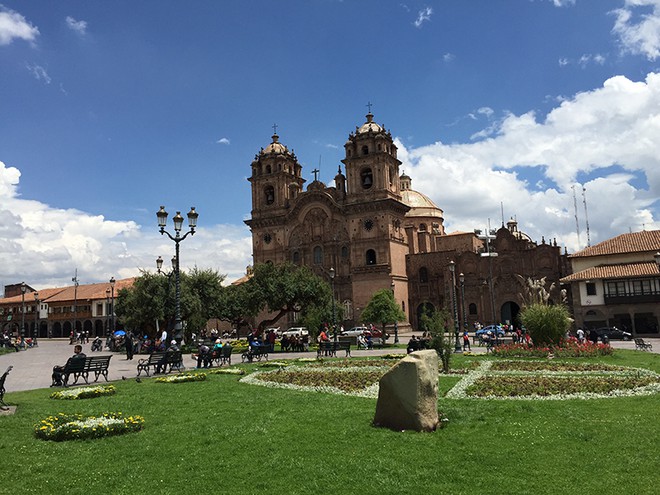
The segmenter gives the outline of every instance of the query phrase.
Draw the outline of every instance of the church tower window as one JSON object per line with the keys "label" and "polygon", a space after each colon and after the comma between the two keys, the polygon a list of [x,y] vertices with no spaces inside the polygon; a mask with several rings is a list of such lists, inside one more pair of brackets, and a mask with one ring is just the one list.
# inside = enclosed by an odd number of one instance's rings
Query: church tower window
{"label": "church tower window", "polygon": [[341,257],[343,258],[347,258],[348,256],[348,247],[346,246],[342,246],[341,251]]}
{"label": "church tower window", "polygon": [[294,251],[293,253],[292,260],[294,264],[299,264],[300,262],[300,254],[298,251]]}
{"label": "church tower window", "polygon": [[320,246],[316,246],[313,251],[313,258],[314,264],[321,265],[323,261],[323,252],[321,247]]}
{"label": "church tower window", "polygon": [[275,200],[274,189],[272,186],[267,186],[264,190],[265,197],[265,201],[267,205],[273,204]]}
{"label": "church tower window", "polygon": [[372,249],[370,249],[366,251],[366,265],[375,265],[376,263],[376,252]]}
{"label": "church tower window", "polygon": [[429,283],[428,282],[428,271],[426,267],[421,267],[419,270],[419,282],[423,284]]}
{"label": "church tower window", "polygon": [[269,174],[271,173],[272,169],[271,170],[271,165],[267,165],[266,168],[266,173]]}
{"label": "church tower window", "polygon": [[368,155],[369,153],[369,149],[367,145],[365,145],[361,148],[363,156],[364,155]]}
{"label": "church tower window", "polygon": [[360,175],[361,177],[361,184],[363,188],[364,189],[368,189],[372,187],[373,183],[373,174],[371,168],[367,168],[362,170]]}

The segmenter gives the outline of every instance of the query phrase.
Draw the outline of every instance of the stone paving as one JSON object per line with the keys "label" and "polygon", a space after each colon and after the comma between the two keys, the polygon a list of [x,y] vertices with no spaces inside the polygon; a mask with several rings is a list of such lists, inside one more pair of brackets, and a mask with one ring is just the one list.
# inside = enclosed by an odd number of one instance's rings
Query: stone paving
{"label": "stone paving", "polygon": [[[49,387],[51,383],[51,375],[53,366],[58,364],[63,365],[73,353],[73,345],[69,345],[68,339],[41,339],[38,347],[22,351],[0,355],[0,374],[4,372],[9,365],[14,367],[8,376],[5,385],[7,393],[15,391],[36,389]],[[91,353],[91,344],[83,344],[83,352],[89,355],[105,355],[112,354],[108,375],[110,381],[120,380],[124,377],[133,378],[137,376],[137,361],[145,356],[136,354],[132,360],[127,360],[125,354],[106,351]],[[405,354],[405,349],[401,348],[388,349],[360,350],[351,350],[352,357],[358,357],[397,353]],[[316,351],[288,353],[275,352],[269,356],[269,360],[292,359],[304,357],[316,357]],[[612,341],[612,346],[616,348],[631,349],[635,348],[634,342]],[[652,344],[654,353],[660,353],[660,338],[643,339]],[[193,368],[197,363],[188,355],[184,355],[184,365],[188,368]],[[485,353],[485,348],[473,344],[472,353]],[[232,355],[232,363],[240,363],[240,355]],[[410,336],[401,335],[401,343],[406,343]],[[105,383],[102,377],[99,383]]]}

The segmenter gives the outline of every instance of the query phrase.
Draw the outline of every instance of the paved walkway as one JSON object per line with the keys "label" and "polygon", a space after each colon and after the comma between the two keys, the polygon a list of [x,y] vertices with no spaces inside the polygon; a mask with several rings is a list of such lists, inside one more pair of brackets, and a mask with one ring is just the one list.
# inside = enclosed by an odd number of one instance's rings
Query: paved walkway
{"label": "paved walkway", "polygon": [[[25,351],[8,353],[0,356],[0,374],[4,372],[9,365],[14,367],[8,376],[5,384],[7,392],[45,388],[50,387],[52,367],[57,364],[63,365],[73,353],[73,346],[68,344],[68,339],[56,339],[50,340],[44,339],[39,341],[39,346]],[[89,355],[103,355],[112,354],[109,370],[109,380],[114,381],[137,376],[137,360],[145,356],[135,355],[133,361],[126,360],[125,354],[117,353],[111,353],[107,351],[91,353],[90,348],[92,343],[83,345],[83,351]],[[356,350],[351,351],[352,357],[359,357],[398,353],[405,354],[405,349],[395,349]],[[269,356],[269,360],[290,359],[295,359],[303,357],[316,357],[316,351],[298,353],[274,353]],[[616,348],[635,349],[634,342],[612,341],[612,346]],[[660,338],[644,339],[653,345],[653,353],[660,353]],[[190,368],[195,366],[196,362],[188,355],[184,355],[184,364]],[[476,353],[485,353],[485,348],[474,345],[471,350]],[[240,363],[240,354],[232,356],[234,363]],[[408,336],[402,336],[401,342],[407,342]]]}

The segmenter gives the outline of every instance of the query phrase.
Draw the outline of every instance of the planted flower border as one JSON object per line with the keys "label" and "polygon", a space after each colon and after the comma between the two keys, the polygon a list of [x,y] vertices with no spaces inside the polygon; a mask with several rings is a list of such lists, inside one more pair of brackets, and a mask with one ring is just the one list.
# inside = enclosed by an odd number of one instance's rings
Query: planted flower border
{"label": "planted flower border", "polygon": [[166,383],[180,383],[198,381],[202,381],[206,380],[206,373],[181,373],[181,374],[162,377],[156,379],[157,382]]}
{"label": "planted flower border", "polygon": [[220,368],[205,372],[211,374],[219,374],[240,375],[245,375],[245,371],[243,369],[237,368]]}
{"label": "planted flower border", "polygon": [[[241,379],[240,382],[249,384],[275,388],[336,394],[360,397],[376,398],[378,394],[378,381],[384,371],[383,366],[364,367],[349,367],[328,369],[308,367],[291,366],[285,370],[259,371],[251,374]],[[353,383],[362,381],[370,384],[352,389]],[[341,386],[331,385],[338,382],[337,378],[345,378]],[[297,381],[304,382],[308,380],[314,384],[307,385],[292,382]],[[345,377],[337,377],[343,373]]]}
{"label": "planted flower border", "polygon": [[496,400],[552,400],[591,399],[660,394],[660,375],[648,370],[633,368],[627,368],[587,363],[581,367],[581,363],[541,362],[526,362],[508,361],[506,366],[497,365],[498,370],[494,369],[494,361],[483,361],[477,370],[468,374],[447,393],[446,398],[462,398]]}
{"label": "planted flower border", "polygon": [[50,396],[51,399],[68,400],[75,400],[93,398],[104,396],[114,395],[116,393],[116,389],[114,385],[100,385],[96,386],[74,388],[53,392]]}
{"label": "planted flower border", "polygon": [[34,427],[35,437],[45,440],[61,441],[104,437],[139,431],[144,428],[144,418],[138,415],[125,417],[120,413],[106,413],[99,417],[89,416],[84,416],[80,414],[59,414],[47,417]]}

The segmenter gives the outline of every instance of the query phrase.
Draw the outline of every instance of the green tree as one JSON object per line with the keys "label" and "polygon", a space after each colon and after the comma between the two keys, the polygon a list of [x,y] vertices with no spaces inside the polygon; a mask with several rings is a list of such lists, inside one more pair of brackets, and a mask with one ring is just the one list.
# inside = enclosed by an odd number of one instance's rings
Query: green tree
{"label": "green tree", "polygon": [[[119,291],[116,302],[116,314],[127,328],[155,337],[157,320],[160,328],[172,329],[175,321],[175,282],[173,273],[170,277],[144,271],[135,281],[132,287]],[[188,273],[180,272],[181,296],[180,303],[182,320],[185,324],[186,337],[204,327],[209,318],[214,317],[219,312],[224,276],[212,270],[202,270],[195,268]]]}
{"label": "green tree", "polygon": [[382,289],[375,292],[360,316],[363,322],[375,322],[382,323],[383,339],[387,339],[385,331],[386,325],[405,320],[406,316],[397,303],[391,290],[386,289]]}
{"label": "green tree", "polygon": [[245,313],[249,315],[257,315],[263,311],[267,311],[271,316],[259,322],[258,327],[261,332],[265,328],[273,325],[288,313],[301,312],[303,317],[314,308],[330,308],[332,294],[329,284],[315,274],[307,267],[294,265],[290,263],[277,264],[265,263],[255,265],[252,277],[245,283],[244,294]]}
{"label": "green tree", "polygon": [[450,361],[454,348],[449,330],[450,315],[448,310],[444,309],[440,311],[433,310],[429,311],[426,308],[420,319],[420,326],[431,334],[431,347],[436,350],[441,360],[444,372],[448,374],[450,367]]}

